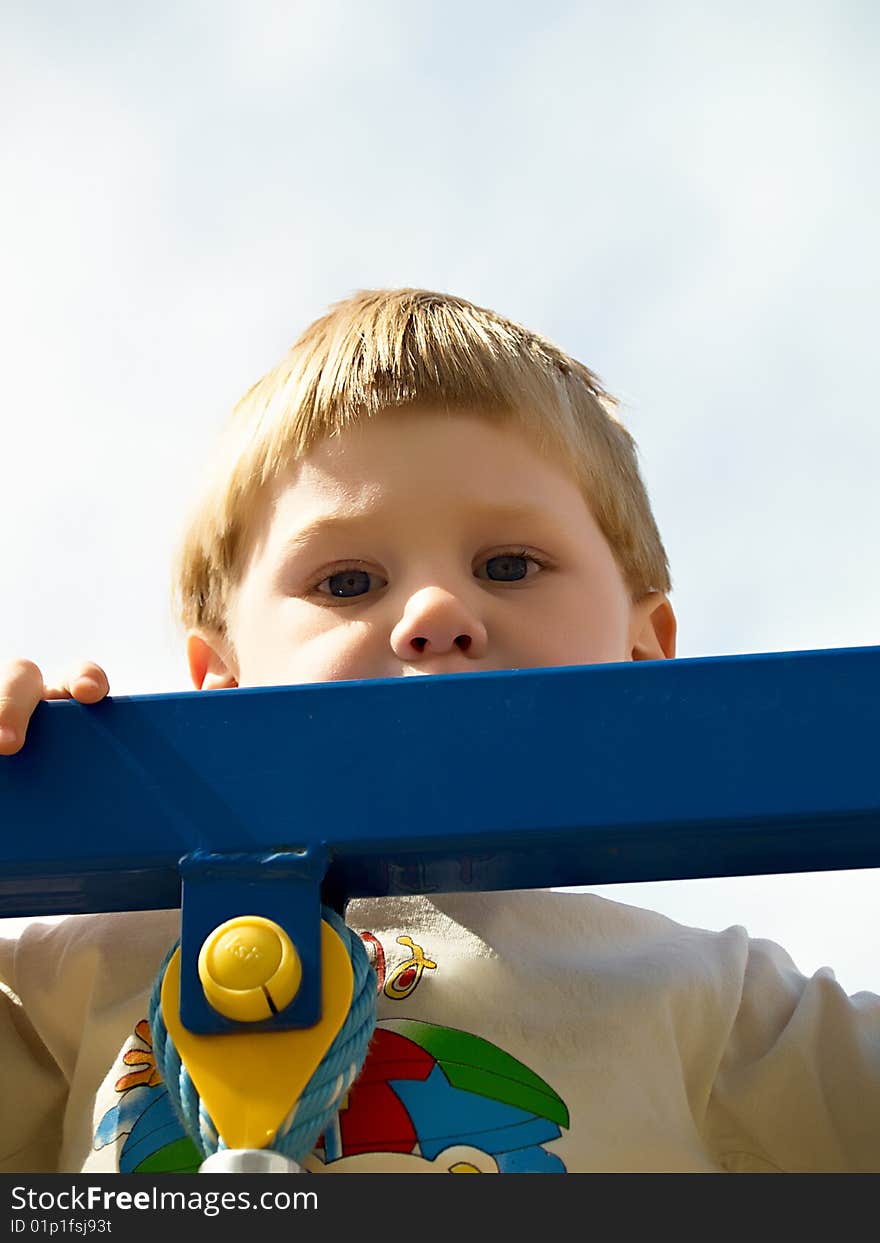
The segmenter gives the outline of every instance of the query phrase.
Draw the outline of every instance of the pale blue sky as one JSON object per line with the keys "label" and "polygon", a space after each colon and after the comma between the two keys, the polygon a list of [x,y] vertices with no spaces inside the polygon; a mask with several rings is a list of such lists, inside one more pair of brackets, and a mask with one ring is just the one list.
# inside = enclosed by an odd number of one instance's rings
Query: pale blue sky
{"label": "pale blue sky", "polygon": [[[166,616],[169,551],[201,456],[229,408],[328,303],[362,286],[414,284],[456,292],[541,330],[597,371],[622,400],[672,562],[682,656],[877,644],[880,586],[873,571],[880,520],[880,440],[873,361],[878,313],[877,9],[861,2],[500,4],[254,3],[7,5],[0,42],[3,413],[0,419],[2,485],[0,655],[27,654],[55,675],[84,655],[102,661],[118,694],[187,688],[181,645]],[[783,942],[805,970],[830,962],[849,988],[880,987],[875,918],[880,872],[705,882],[606,891],[710,928],[736,922]]]}

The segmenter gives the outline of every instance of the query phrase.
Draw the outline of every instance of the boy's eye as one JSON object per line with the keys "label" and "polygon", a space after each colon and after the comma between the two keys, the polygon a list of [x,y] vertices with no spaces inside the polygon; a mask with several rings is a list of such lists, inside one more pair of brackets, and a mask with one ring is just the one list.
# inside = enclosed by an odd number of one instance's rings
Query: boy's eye
{"label": "boy's eye", "polygon": [[[320,595],[330,595],[339,600],[353,600],[388,586],[388,579],[358,566],[345,566],[321,579],[313,588]],[[523,549],[522,552],[497,552],[495,557],[487,557],[474,572],[475,578],[487,579],[493,583],[516,583],[544,569],[544,564]]]}
{"label": "boy's eye", "polygon": [[504,553],[495,555],[489,558],[482,564],[486,567],[490,581],[505,582],[517,581],[526,578],[529,574],[528,562],[540,567],[540,563],[526,552],[516,553]]}
{"label": "boy's eye", "polygon": [[[378,579],[381,585],[387,585],[387,581],[368,571],[355,568],[346,568],[335,572],[316,584],[315,589],[321,594],[327,594],[340,598],[355,598],[366,593],[370,588],[369,579],[374,578]],[[328,584],[328,590],[322,590],[324,584]]]}

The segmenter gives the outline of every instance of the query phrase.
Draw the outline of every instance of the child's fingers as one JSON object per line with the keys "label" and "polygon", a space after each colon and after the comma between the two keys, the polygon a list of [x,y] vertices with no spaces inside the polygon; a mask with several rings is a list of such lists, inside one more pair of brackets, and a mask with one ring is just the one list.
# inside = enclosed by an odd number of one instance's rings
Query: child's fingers
{"label": "child's fingers", "polygon": [[16,754],[24,744],[29,721],[37,704],[43,699],[52,700],[73,698],[85,704],[95,703],[109,694],[109,680],[104,670],[93,662],[84,662],[68,680],[57,686],[45,686],[40,669],[32,661],[16,660],[0,667],[0,755]]}
{"label": "child's fingers", "polygon": [[37,704],[43,696],[44,686],[42,673],[33,662],[25,660],[13,660],[0,668],[0,755],[11,755],[19,751],[24,742],[28,723]]}
{"label": "child's fingers", "polygon": [[109,679],[104,670],[98,665],[92,662],[86,662],[75,672],[61,688],[62,693],[57,695],[44,692],[44,698],[53,698],[72,697],[83,703],[94,703],[106,696],[109,692]]}

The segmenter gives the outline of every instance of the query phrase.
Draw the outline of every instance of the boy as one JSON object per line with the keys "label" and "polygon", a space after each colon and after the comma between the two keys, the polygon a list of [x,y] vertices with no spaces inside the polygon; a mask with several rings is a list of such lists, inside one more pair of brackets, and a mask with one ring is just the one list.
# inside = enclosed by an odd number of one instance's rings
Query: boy
{"label": "boy", "polygon": [[[637,468],[634,446],[594,375],[548,342],[488,311],[444,295],[402,289],[362,293],[331,309],[238,404],[182,543],[175,584],[192,682],[200,689],[672,658],[676,635],[666,557]],[[581,894],[532,891],[355,901],[346,920],[360,931],[376,966],[380,1017],[363,1072],[307,1165],[320,1172],[408,1170],[442,1172],[878,1170],[880,1159],[880,998],[845,996],[828,970],[807,981],[783,951],[736,928],[717,934],[682,927],[661,916]],[[0,951],[0,976],[21,1002],[3,998],[1,1154],[6,1170],[197,1169],[200,1159],[175,1118],[155,1067],[146,1020],[148,991],[179,924],[174,911],[73,918],[50,928],[34,925]],[[38,698],[70,695],[91,703],[109,689],[103,670],[89,665],[64,688],[44,688],[37,667],[18,661],[0,679],[0,724],[14,729],[4,753],[17,751]]]}

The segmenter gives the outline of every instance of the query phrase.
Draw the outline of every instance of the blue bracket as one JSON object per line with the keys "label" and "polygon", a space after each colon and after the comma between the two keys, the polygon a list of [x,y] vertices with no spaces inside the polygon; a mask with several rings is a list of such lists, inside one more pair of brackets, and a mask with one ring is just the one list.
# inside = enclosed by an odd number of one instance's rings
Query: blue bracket
{"label": "blue bracket", "polygon": [[[321,1017],[321,984],[320,888],[327,867],[327,852],[313,845],[297,850],[256,853],[214,853],[198,850],[180,860],[182,892],[180,1017],[184,1027],[197,1034],[218,1034],[238,1031],[281,1030],[314,1026]],[[302,967],[302,982],[295,998],[286,1008],[266,1019],[243,1025],[220,1014],[208,1004],[198,976],[198,956],[205,939],[223,922],[241,915],[258,915],[272,920],[286,932],[296,948]]]}

